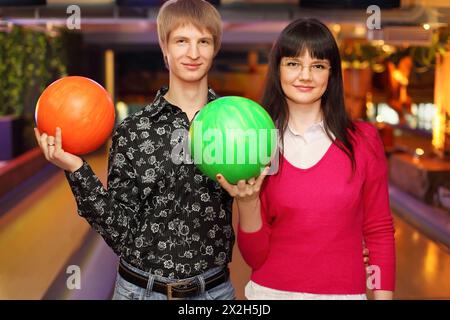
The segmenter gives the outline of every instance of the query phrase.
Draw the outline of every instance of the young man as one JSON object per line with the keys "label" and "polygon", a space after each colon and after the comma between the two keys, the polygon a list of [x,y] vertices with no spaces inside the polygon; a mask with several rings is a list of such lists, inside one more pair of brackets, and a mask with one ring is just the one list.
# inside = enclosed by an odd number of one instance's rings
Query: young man
{"label": "young man", "polygon": [[157,17],[159,41],[170,76],[169,87],[160,90],[152,104],[124,120],[115,130],[109,155],[108,188],[104,188],[86,161],[61,149],[61,130],[57,130],[55,137],[36,133],[39,144],[48,160],[66,171],[66,175],[78,205],[78,211],[104,239],[120,258],[120,264],[113,299],[234,299],[234,290],[229,279],[227,264],[231,259],[234,237],[231,221],[232,197],[216,182],[204,175],[189,161],[178,161],[187,155],[173,147],[185,142],[186,134],[176,135],[175,131],[187,132],[192,118],[207,102],[217,98],[215,93],[208,89],[207,74],[220,47],[222,29],[220,15],[212,5],[202,0],[173,0],[165,2]]}

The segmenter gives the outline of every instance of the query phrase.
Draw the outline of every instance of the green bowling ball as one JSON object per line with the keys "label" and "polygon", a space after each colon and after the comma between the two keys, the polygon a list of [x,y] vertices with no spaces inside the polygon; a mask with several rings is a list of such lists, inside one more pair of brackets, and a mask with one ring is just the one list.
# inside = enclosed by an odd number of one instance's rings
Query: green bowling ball
{"label": "green bowling ball", "polygon": [[276,149],[277,136],[275,126],[269,114],[258,103],[246,98],[236,96],[220,97],[204,106],[192,121],[189,132],[189,149],[192,160],[205,175],[215,180],[218,173],[222,174],[230,183],[235,184],[242,179],[246,180],[259,176],[263,169],[270,161]]}

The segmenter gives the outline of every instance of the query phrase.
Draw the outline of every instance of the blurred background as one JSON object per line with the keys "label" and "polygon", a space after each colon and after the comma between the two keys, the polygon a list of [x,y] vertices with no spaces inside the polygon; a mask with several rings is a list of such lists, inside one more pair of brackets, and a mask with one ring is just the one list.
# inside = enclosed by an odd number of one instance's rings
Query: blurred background
{"label": "blurred background", "polygon": [[[377,126],[384,143],[390,170],[389,187],[391,206],[395,221],[397,252],[397,299],[450,299],[450,0],[384,0],[379,1],[283,0],[276,1],[218,0],[212,2],[218,9],[224,21],[223,44],[210,73],[210,86],[220,95],[240,95],[259,102],[267,69],[268,53],[276,37],[291,20],[300,17],[315,17],[327,24],[332,31],[340,47],[343,67],[346,106],[352,118],[372,122]],[[76,75],[86,76],[102,84],[114,98],[118,122],[151,102],[160,86],[168,84],[168,76],[157,41],[156,20],[158,9],[164,1],[150,0],[94,0],[90,1],[48,0],[0,0],[0,299],[110,299],[113,288],[118,260],[103,241],[76,212],[76,205],[62,171],[47,163],[36,144],[33,131],[35,105],[42,90],[53,81],[63,76]],[[232,277],[238,299],[244,299],[243,290],[250,273],[236,246],[231,267]],[[106,184],[108,141],[102,148],[86,157],[102,181]],[[81,272],[81,288],[74,288],[69,284],[71,276],[78,267]],[[376,12],[369,8],[370,4],[380,7],[378,25]]]}

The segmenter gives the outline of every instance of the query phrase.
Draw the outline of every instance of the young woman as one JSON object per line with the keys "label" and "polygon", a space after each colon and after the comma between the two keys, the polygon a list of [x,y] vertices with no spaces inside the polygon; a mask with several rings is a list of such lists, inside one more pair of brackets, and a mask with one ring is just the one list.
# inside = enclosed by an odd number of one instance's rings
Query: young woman
{"label": "young woman", "polygon": [[[393,221],[389,206],[387,182],[387,166],[383,146],[375,127],[367,123],[351,121],[345,111],[340,57],[337,45],[329,29],[316,19],[299,19],[289,24],[281,33],[272,50],[269,65],[269,73],[263,99],[263,103],[275,122],[280,134],[280,165],[277,173],[266,178],[267,170],[257,180],[239,181],[237,185],[229,185],[222,175],[217,175],[221,184],[237,201],[239,212],[238,244],[244,258],[252,269],[251,280],[246,287],[247,299],[366,299],[366,284],[370,284],[375,299],[392,299],[395,281],[395,254]],[[370,250],[370,280],[366,282],[366,273],[362,257],[363,243]]]}

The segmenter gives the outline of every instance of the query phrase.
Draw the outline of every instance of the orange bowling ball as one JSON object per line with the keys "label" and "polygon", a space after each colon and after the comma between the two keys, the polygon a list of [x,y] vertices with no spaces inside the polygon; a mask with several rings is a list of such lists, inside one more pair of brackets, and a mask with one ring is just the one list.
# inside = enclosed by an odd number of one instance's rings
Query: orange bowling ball
{"label": "orange bowling ball", "polygon": [[88,78],[79,76],[70,76],[59,79],[48,86],[41,95],[37,103],[35,111],[35,119],[37,127],[41,133],[46,133],[54,136],[56,127],[60,127],[62,131],[62,147],[64,151],[78,155],[87,154],[99,148],[106,140],[110,135],[113,129],[115,120],[115,109],[111,98],[107,91],[98,83]]}

